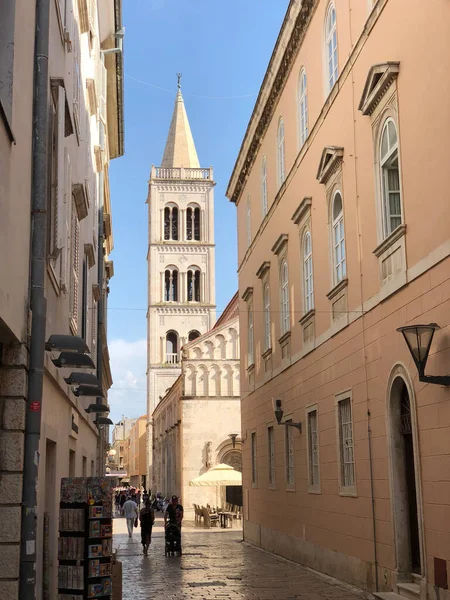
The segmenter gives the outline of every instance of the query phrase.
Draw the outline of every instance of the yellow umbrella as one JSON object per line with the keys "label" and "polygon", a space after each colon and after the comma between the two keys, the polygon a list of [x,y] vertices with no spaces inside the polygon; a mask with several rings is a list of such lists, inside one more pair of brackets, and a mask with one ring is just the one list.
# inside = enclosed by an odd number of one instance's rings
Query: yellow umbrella
{"label": "yellow umbrella", "polygon": [[211,468],[205,473],[195,478],[189,482],[189,486],[237,486],[242,485],[242,474],[234,469],[230,466],[225,464],[220,464]]}

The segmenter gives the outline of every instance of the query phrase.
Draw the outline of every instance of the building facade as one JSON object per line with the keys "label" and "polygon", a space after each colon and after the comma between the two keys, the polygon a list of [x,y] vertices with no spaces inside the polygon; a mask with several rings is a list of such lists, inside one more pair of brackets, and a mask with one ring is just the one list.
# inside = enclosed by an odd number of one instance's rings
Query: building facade
{"label": "building facade", "polygon": [[[447,571],[450,558],[450,473],[448,389],[418,380],[417,368],[397,327],[420,323],[438,323],[427,366],[428,374],[449,374],[450,232],[446,194],[446,133],[450,125],[450,108],[442,99],[450,87],[448,76],[437,77],[426,65],[438,63],[441,74],[449,71],[450,55],[442,52],[450,25],[450,13],[444,0],[427,5],[413,0],[406,6],[402,0],[293,0],[289,4],[226,194],[236,204],[238,222],[244,496],[244,536],[247,541],[369,590],[393,591],[411,597],[448,598]],[[285,412],[280,426],[273,410],[277,406]],[[420,27],[424,37],[419,40],[410,35]],[[282,424],[301,422],[302,430]],[[417,73],[425,75],[418,87]]]}
{"label": "building facade", "polygon": [[138,488],[143,487],[146,489],[146,467],[147,463],[146,458],[146,437],[147,415],[143,415],[136,420],[130,431],[126,441],[127,453],[126,451],[127,460],[125,464],[125,469],[129,478],[130,486]]}
{"label": "building facade", "polygon": [[180,88],[177,94],[172,119],[161,166],[157,167],[152,166],[147,199],[149,214],[148,279],[148,358],[147,413],[148,417],[147,438],[148,475],[151,482],[152,440],[151,416],[158,403],[180,374],[181,348],[189,341],[209,330],[215,322],[214,184],[212,168],[201,168],[198,159]]}
{"label": "building facade", "polygon": [[125,456],[125,446],[131,430],[135,424],[137,419],[135,418],[129,418],[124,417],[113,427],[111,438],[111,446],[108,458],[108,462],[111,469],[115,472],[123,472],[123,477],[129,478],[129,474],[127,472]]}
{"label": "building facade", "polygon": [[[240,427],[240,385],[238,296],[236,294],[213,328],[195,340],[186,344],[183,348],[181,362],[181,374],[153,412],[153,490],[168,495],[176,494],[181,498],[187,519],[193,516],[193,504],[214,506],[225,501],[225,497],[218,498],[216,487],[189,487],[189,481],[202,474],[215,464],[224,463],[229,464],[238,470],[242,470]],[[229,434],[237,434],[234,448]]]}
{"label": "building facade", "polygon": [[[24,560],[20,548],[24,453],[27,409],[39,413],[41,422],[36,517],[36,538],[23,543],[23,552],[33,549],[35,598],[57,598],[57,546],[60,481],[62,477],[103,474],[105,431],[94,424],[95,415],[85,410],[95,398],[75,395],[64,379],[72,371],[57,368],[51,360],[56,356],[47,351],[44,360],[42,403],[28,394],[29,356],[32,331],[30,264],[33,258],[30,239],[34,239],[31,224],[37,209],[31,203],[36,193],[44,194],[47,224],[43,287],[46,302],[45,323],[45,340],[53,334],[75,335],[85,339],[102,385],[105,404],[112,381],[107,346],[106,323],[107,287],[114,270],[109,255],[113,246],[108,172],[110,160],[123,154],[122,57],[116,34],[121,28],[121,1],[115,0],[96,2],[71,0],[39,3],[18,0],[2,4],[0,24],[0,212],[2,225],[1,246],[5,260],[1,261],[0,306],[1,337],[0,390],[0,517],[6,525],[0,535],[0,598],[18,599],[20,562]],[[33,187],[33,112],[35,35],[42,39],[46,28],[36,27],[36,13],[42,14],[46,8],[49,12],[43,19],[48,27],[48,81],[43,93],[47,101],[48,115],[46,139],[38,149],[47,157],[48,170]]]}

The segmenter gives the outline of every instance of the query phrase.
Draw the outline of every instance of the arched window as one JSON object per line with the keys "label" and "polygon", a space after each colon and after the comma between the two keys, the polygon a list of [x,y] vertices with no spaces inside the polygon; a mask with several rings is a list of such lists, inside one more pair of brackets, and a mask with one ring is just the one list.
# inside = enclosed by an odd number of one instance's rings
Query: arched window
{"label": "arched window", "polygon": [[281,267],[281,330],[282,336],[290,330],[289,288],[288,273],[288,268],[287,261],[283,260]]}
{"label": "arched window", "polygon": [[332,206],[332,229],[333,249],[334,271],[334,283],[336,284],[346,277],[346,264],[345,241],[344,221],[343,210],[343,203],[341,193],[337,190],[334,195]]}
{"label": "arched window", "polygon": [[179,238],[178,215],[179,211],[177,206],[169,205],[164,208],[164,240],[172,240],[177,241]]}
{"label": "arched window", "polygon": [[262,205],[262,217],[264,218],[268,211],[268,207],[267,184],[267,166],[266,159],[267,158],[263,157],[261,172],[261,183]]}
{"label": "arched window", "polygon": [[191,240],[200,241],[200,217],[201,213],[199,207],[189,206],[186,212],[186,226],[187,240]]}
{"label": "arched window", "polygon": [[306,231],[303,240],[303,263],[304,295],[305,312],[308,312],[314,308],[313,272],[312,251],[312,243],[310,231]]}
{"label": "arched window", "polygon": [[282,118],[280,118],[278,126],[277,139],[277,149],[278,171],[278,184],[280,188],[285,179],[285,142],[284,123]]}
{"label": "arched window", "polygon": [[246,212],[246,236],[247,248],[250,247],[252,239],[251,234],[251,209],[250,196],[247,197]]}
{"label": "arched window", "polygon": [[221,396],[221,371],[217,365],[212,365],[210,369],[210,380],[209,395],[212,396],[217,396],[217,397]]}
{"label": "arched window", "polygon": [[326,68],[328,92],[330,92],[338,78],[338,59],[337,36],[336,13],[334,2],[331,2],[328,8],[326,19],[325,35]]}
{"label": "arched window", "polygon": [[172,364],[176,364],[179,362],[178,347],[178,336],[177,332],[173,331],[168,331],[166,335],[166,363]]}
{"label": "arched window", "polygon": [[385,123],[383,128],[380,145],[380,160],[381,176],[383,221],[383,226],[384,238],[391,234],[402,222],[401,199],[399,169],[398,138],[396,126],[393,120],[390,117]]}
{"label": "arched window", "polygon": [[166,302],[178,302],[178,270],[175,268],[170,268],[165,270],[165,289],[164,298]]}
{"label": "arched window", "polygon": [[270,303],[270,291],[269,284],[265,283],[263,290],[264,319],[264,342],[265,350],[271,349],[271,326]]}
{"label": "arched window", "polygon": [[190,342],[198,338],[201,334],[197,330],[193,330],[189,332],[188,337],[188,342]]}
{"label": "arched window", "polygon": [[298,99],[299,105],[298,107],[299,111],[299,137],[300,147],[302,147],[306,140],[308,135],[308,113],[307,90],[307,81],[306,72],[304,68],[301,71],[299,81]]}
{"label": "arched window", "polygon": [[248,305],[248,311],[247,309],[248,315],[248,366],[254,365],[254,341],[253,318],[253,307],[251,301]]}
{"label": "arched window", "polygon": [[187,296],[188,302],[200,302],[201,295],[200,294],[200,270],[196,267],[190,267],[187,272]]}

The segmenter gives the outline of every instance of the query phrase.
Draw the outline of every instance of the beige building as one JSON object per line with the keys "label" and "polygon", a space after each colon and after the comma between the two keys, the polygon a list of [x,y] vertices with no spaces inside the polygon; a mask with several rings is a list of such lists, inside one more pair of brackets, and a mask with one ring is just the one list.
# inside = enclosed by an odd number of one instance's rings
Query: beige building
{"label": "beige building", "polygon": [[130,486],[138,488],[142,487],[146,488],[146,467],[147,463],[146,458],[146,437],[147,415],[143,415],[137,419],[131,428],[128,437],[125,442],[126,446],[125,458],[126,456],[125,468],[129,480]]}
{"label": "beige building", "polygon": [[[152,492],[160,491],[165,495],[177,494],[181,498],[187,519],[193,516],[193,503],[213,506],[227,498],[218,498],[216,487],[189,487],[189,481],[202,474],[215,464],[224,463],[229,464],[238,470],[242,470],[240,431],[240,391],[238,294],[236,294],[211,330],[183,346],[181,361],[181,374],[157,406],[153,414],[153,475]],[[230,434],[237,434],[234,448]]]}
{"label": "beige building", "polygon": [[108,464],[111,470],[119,476],[122,472],[124,478],[129,478],[129,475],[127,471],[127,465],[126,446],[131,430],[135,424],[137,419],[123,417],[114,427],[112,431],[110,450],[108,454]]}
{"label": "beige building", "polygon": [[[417,369],[398,327],[421,323],[438,323],[427,366],[427,374],[449,375],[450,241],[447,194],[447,135],[450,128],[450,108],[448,104],[450,55],[447,50],[450,14],[446,0],[425,3],[414,0],[293,0],[289,4],[226,194],[236,204],[238,217],[244,495],[244,533],[246,541],[369,590],[393,591],[414,598],[448,598],[447,573],[450,556],[450,415],[447,388],[419,380]],[[283,421],[301,422],[302,430],[276,422],[273,409],[278,405],[284,412]]]}
{"label": "beige building", "polygon": [[180,365],[181,349],[184,345],[210,329],[215,321],[215,256],[214,233],[214,182],[212,168],[201,168],[199,162],[179,85],[172,118],[161,166],[151,168],[147,203],[149,215],[148,278],[148,307],[147,320],[148,328],[147,413],[149,420],[147,429],[148,481],[152,480],[151,469],[152,461],[151,416],[158,403],[181,373]]}
{"label": "beige building", "polygon": [[[63,378],[78,370],[57,368],[52,361],[59,353],[45,352],[42,400],[27,391],[33,372],[28,370],[35,324],[42,314],[45,331],[34,346],[42,354],[44,341],[54,334],[68,334],[84,338],[103,388],[103,403],[107,404],[107,392],[112,383],[107,345],[105,312],[108,282],[114,271],[109,256],[113,246],[108,171],[110,159],[123,155],[123,93],[121,41],[121,0],[61,0],[38,3],[20,0],[4,3],[0,11],[0,209],[2,228],[0,247],[3,258],[0,265],[0,517],[3,524],[0,534],[0,598],[7,600],[18,599],[20,560],[25,567],[27,592],[35,590],[36,598],[57,598],[57,548],[60,477],[103,474],[104,457],[102,447],[105,431],[94,424],[95,414],[85,412],[89,404],[96,401],[96,397],[76,396]],[[23,489],[24,449],[32,447],[25,441],[34,438],[26,420],[31,413],[37,413],[40,424],[39,452],[28,454],[28,462],[39,456],[36,508],[36,530],[27,540],[20,555],[21,505],[34,483]],[[35,35],[41,50],[38,61],[41,87],[33,86]],[[33,92],[41,98],[44,109],[33,126]],[[44,236],[36,243],[41,216],[45,215]],[[42,288],[47,306],[32,304]],[[40,131],[38,143],[32,138]]]}

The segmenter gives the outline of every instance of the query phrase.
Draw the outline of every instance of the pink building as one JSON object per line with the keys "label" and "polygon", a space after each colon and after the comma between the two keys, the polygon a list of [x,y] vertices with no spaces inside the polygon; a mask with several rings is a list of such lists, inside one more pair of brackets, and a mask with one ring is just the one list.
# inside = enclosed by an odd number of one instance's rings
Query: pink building
{"label": "pink building", "polygon": [[[419,380],[418,371],[402,335],[396,329],[405,325],[439,323],[426,366],[427,375],[449,375],[450,235],[446,174],[450,106],[444,100],[450,92],[448,39],[450,12],[447,0],[423,3],[418,0],[291,0],[226,192],[238,211],[241,374],[245,540],[368,590],[391,591],[410,597],[448,598],[447,563],[450,559],[450,395],[448,388]],[[273,409],[278,405],[285,411],[279,426]],[[301,422],[302,430],[282,424],[287,421]]]}

